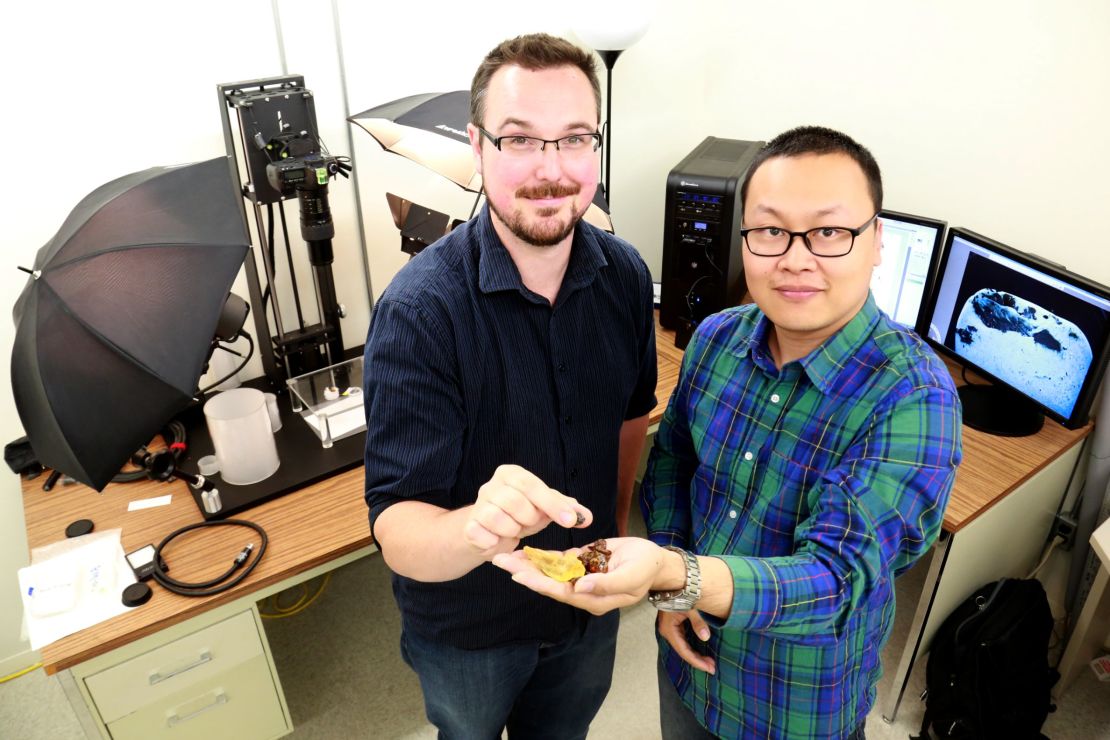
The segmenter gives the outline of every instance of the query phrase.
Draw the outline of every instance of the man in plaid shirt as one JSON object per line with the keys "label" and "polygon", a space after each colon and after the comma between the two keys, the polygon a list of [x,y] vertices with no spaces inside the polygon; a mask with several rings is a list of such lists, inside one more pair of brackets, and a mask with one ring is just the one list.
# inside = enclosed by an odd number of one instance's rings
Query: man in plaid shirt
{"label": "man in plaid shirt", "polygon": [[648,597],[658,608],[660,705],[664,738],[861,738],[881,671],[880,654],[894,619],[893,578],[909,568],[936,540],[961,454],[961,411],[948,369],[921,339],[879,311],[868,290],[873,268],[881,260],[881,175],[871,152],[843,134],[816,126],[781,133],[759,153],[741,184],[745,278],[755,304],[728,309],[701,322],[684,355],[681,377],[659,429],[643,487],[643,507],[650,539],[610,539],[610,573],[585,576],[572,586],[549,580],[514,553],[494,560],[527,587],[598,614]]}

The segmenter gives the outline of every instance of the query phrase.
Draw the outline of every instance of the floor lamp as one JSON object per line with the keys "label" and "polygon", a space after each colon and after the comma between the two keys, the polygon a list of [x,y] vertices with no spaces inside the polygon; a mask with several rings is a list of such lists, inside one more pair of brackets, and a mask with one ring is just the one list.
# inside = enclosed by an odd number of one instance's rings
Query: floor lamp
{"label": "floor lamp", "polygon": [[650,22],[651,14],[647,3],[639,3],[632,0],[611,0],[599,4],[585,19],[573,29],[576,35],[598,53],[606,67],[606,109],[603,145],[604,149],[603,188],[606,201],[611,206],[610,169],[612,142],[611,112],[612,108],[612,70],[621,53],[639,40],[646,32]]}

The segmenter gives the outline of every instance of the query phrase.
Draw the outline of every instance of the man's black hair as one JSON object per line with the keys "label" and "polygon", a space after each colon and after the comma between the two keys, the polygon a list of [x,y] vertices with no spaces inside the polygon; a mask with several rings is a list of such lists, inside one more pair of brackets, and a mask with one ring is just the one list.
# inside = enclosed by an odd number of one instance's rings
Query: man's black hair
{"label": "man's black hair", "polygon": [[875,211],[881,210],[883,196],[882,181],[879,166],[870,151],[847,135],[829,128],[817,126],[801,126],[780,134],[765,145],[755,157],[744,175],[740,191],[741,203],[746,202],[748,189],[751,179],[758,168],[768,160],[780,157],[795,157],[805,155],[844,154],[852,158],[860,167],[867,179]]}

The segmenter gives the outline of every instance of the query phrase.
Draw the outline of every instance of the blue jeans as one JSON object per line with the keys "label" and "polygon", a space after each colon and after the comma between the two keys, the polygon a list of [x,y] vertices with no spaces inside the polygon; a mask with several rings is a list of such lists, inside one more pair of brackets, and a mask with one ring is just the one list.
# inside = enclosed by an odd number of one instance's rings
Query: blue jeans
{"label": "blue jeans", "polygon": [[[657,660],[657,671],[659,690],[661,732],[663,740],[717,740],[715,736],[699,724],[692,713],[684,704],[661,662]],[[847,740],[865,740],[864,723],[848,736]]]}
{"label": "blue jeans", "polygon": [[609,689],[614,662],[619,614],[616,610],[604,616],[587,619],[584,630],[577,629],[558,643],[521,643],[480,650],[463,650],[435,643],[403,631],[401,638],[401,656],[417,672],[422,688],[428,720],[438,728],[441,740],[493,740],[501,737],[502,730],[507,727],[509,738],[568,740],[584,738]]}

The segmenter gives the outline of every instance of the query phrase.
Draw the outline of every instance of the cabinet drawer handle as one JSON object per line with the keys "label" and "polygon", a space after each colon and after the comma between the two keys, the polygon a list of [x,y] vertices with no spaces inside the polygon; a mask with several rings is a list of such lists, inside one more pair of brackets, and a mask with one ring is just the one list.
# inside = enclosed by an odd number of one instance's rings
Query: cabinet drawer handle
{"label": "cabinet drawer handle", "polygon": [[197,660],[175,669],[166,673],[156,672],[151,674],[149,678],[149,684],[153,686],[168,679],[210,662],[213,658],[208,648],[201,650]]}
{"label": "cabinet drawer handle", "polygon": [[228,703],[229,699],[221,688],[216,694],[213,702],[187,714],[179,716],[175,713],[167,717],[167,726],[172,728],[178,724],[185,722],[201,714],[221,705]]}

